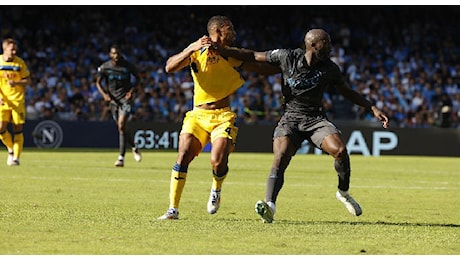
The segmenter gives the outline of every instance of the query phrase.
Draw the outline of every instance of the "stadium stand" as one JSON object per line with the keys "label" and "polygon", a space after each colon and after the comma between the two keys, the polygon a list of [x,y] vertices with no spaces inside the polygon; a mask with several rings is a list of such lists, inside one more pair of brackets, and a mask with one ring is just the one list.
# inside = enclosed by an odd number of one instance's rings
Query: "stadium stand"
{"label": "stadium stand", "polygon": [[[301,47],[303,40],[300,36],[310,28],[323,27],[330,33],[334,43],[332,59],[340,66],[350,85],[371,100],[391,117],[391,127],[435,127],[460,128],[460,36],[457,32],[460,25],[460,6],[354,6],[224,6],[124,6],[10,6],[0,9],[0,25],[2,38],[13,37],[19,42],[19,56],[23,57],[31,70],[33,82],[27,89],[27,120],[55,119],[54,120],[110,121],[110,112],[99,94],[95,85],[96,68],[107,56],[110,45],[116,43],[120,45],[126,57],[141,69],[142,83],[135,102],[136,120],[162,122],[180,122],[185,112],[192,107],[191,94],[193,84],[187,71],[168,75],[163,70],[167,57],[207,32],[201,31],[211,15],[220,14],[229,16],[234,22],[237,32],[237,46],[259,50]],[[282,111],[279,75],[268,77],[244,73],[246,83],[233,97],[232,106],[239,115],[240,124],[274,124]],[[335,90],[331,88],[323,100],[330,118],[371,122],[375,119],[369,114],[336,95]]]}

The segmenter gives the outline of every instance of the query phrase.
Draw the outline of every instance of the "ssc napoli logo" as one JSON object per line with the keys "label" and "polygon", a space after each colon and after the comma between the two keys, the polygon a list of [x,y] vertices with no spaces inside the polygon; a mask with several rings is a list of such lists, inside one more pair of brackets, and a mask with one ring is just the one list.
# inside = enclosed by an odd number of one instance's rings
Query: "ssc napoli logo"
{"label": "ssc napoli logo", "polygon": [[44,148],[57,148],[61,145],[63,138],[63,133],[62,129],[59,124],[54,121],[49,120],[45,120],[36,125],[32,133],[34,142],[37,147]]}

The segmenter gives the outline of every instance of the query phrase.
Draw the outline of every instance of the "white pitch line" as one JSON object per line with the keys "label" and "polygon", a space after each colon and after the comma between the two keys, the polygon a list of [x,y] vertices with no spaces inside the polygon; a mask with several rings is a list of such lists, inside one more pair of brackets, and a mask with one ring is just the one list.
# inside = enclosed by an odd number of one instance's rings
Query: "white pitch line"
{"label": "white pitch line", "polygon": [[[108,182],[139,182],[143,183],[147,182],[158,183],[170,183],[169,175],[163,180],[149,180],[141,179],[119,178],[113,178],[109,177],[105,178],[97,178],[99,177],[91,178],[76,177],[64,178],[58,178],[38,176],[29,176],[30,179],[39,180],[63,180],[68,179],[74,181],[87,181],[102,180]],[[400,190],[404,189],[417,190],[460,190],[460,187],[434,186],[397,186],[377,185],[373,186],[365,185],[353,185],[353,189],[387,189]],[[267,184],[264,182],[255,183],[247,182],[242,182],[226,181],[225,183],[228,185],[253,186],[264,186]],[[297,183],[290,183],[286,180],[285,184],[295,187],[324,187],[324,185],[307,184]],[[188,182],[188,185],[200,184],[209,184],[211,180],[209,181],[193,181]],[[23,175],[14,175],[10,176],[3,176],[15,179],[22,179],[26,177]]]}

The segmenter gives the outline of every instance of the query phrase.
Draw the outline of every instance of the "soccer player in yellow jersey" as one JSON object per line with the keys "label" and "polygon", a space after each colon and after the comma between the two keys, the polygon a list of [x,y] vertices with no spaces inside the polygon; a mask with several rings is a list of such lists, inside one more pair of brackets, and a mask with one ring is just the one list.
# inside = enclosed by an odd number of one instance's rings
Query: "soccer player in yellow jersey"
{"label": "soccer player in yellow jersey", "polygon": [[[17,48],[17,44],[14,39],[8,38],[2,41],[3,53],[0,58],[0,139],[8,150],[7,165],[12,166],[18,166],[21,153],[23,149],[24,138],[23,133],[23,126],[25,122],[26,114],[25,99],[24,95],[25,91],[25,86],[30,83],[30,73],[26,64],[20,57],[16,56]],[[7,124],[12,124],[13,135],[8,131]]]}
{"label": "soccer player in yellow jersey", "polygon": [[194,108],[188,112],[184,118],[179,140],[178,155],[171,174],[170,189],[170,201],[169,208],[166,213],[157,219],[162,220],[179,218],[179,203],[185,184],[189,165],[194,158],[199,155],[206,144],[210,142],[212,146],[210,159],[213,179],[210,195],[207,205],[207,213],[214,214],[219,210],[222,184],[228,173],[228,156],[234,149],[238,128],[234,125],[237,115],[231,110],[229,96],[242,86],[244,81],[237,69],[239,68],[264,74],[273,74],[280,73],[279,69],[266,63],[244,63],[236,59],[222,56],[209,48],[213,42],[223,45],[229,45],[234,42],[236,35],[233,25],[229,18],[224,16],[212,16],[208,22],[207,29],[210,36],[204,36],[192,43],[180,53],[174,55],[168,59],[165,68],[167,73],[174,73],[189,65],[194,82]]}

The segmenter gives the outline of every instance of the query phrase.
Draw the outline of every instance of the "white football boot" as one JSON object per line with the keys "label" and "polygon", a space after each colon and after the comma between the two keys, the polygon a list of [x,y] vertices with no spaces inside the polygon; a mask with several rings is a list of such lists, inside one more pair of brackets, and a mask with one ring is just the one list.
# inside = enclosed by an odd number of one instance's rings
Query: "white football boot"
{"label": "white football boot", "polygon": [[207,209],[209,214],[215,214],[219,208],[220,207],[221,195],[220,197],[221,191],[217,191],[211,190],[210,196],[207,205]]}
{"label": "white football boot", "polygon": [[275,203],[271,202],[271,201],[267,203],[261,200],[258,200],[255,205],[255,209],[256,213],[260,215],[263,223],[272,223],[273,221],[274,215],[276,211],[276,207]]}
{"label": "white football boot", "polygon": [[345,206],[350,213],[355,216],[359,216],[362,214],[362,210],[359,204],[355,201],[351,195],[349,195],[348,191],[344,191],[338,190],[336,193],[336,198],[345,205]]}
{"label": "white football boot", "polygon": [[170,208],[165,214],[157,218],[157,220],[172,220],[179,219],[179,213],[178,209],[172,208]]}
{"label": "white football boot", "polygon": [[142,156],[138,148],[132,148],[132,152],[135,160],[136,162],[140,162],[142,160]]}

